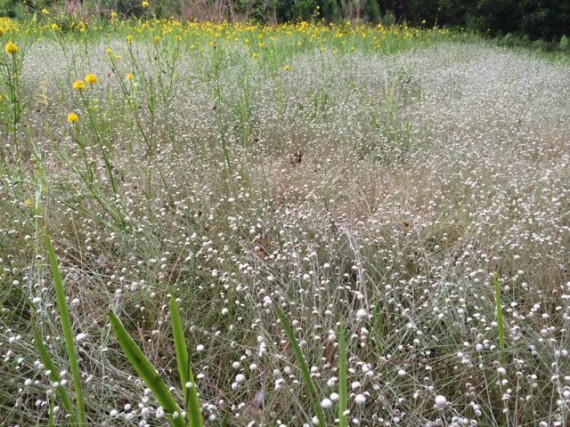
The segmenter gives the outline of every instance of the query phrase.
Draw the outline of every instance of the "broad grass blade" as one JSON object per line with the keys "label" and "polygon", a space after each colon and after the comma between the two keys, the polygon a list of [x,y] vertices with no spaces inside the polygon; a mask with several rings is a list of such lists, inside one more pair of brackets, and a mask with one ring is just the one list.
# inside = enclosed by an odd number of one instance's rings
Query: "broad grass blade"
{"label": "broad grass blade", "polygon": [[[183,419],[180,415],[181,411],[171,394],[168,387],[160,377],[156,370],[127,332],[122,323],[114,313],[109,314],[112,329],[117,339],[126,356],[133,367],[151,390],[155,397],[167,414],[171,425],[177,427],[184,427],[185,423]],[[172,415],[175,413],[180,414],[176,418]]]}
{"label": "broad grass blade", "polygon": [[[189,422],[190,427],[202,427],[202,419],[200,406],[194,376],[190,365],[188,351],[184,334],[179,310],[175,298],[171,297],[170,302],[171,322],[173,333],[179,374],[185,402],[185,408],[188,414]],[[186,387],[189,382],[191,387]]]}
{"label": "broad grass blade", "polygon": [[56,255],[47,231],[44,235],[44,240],[47,251],[52,276],[56,292],[56,297],[58,309],[61,321],[68,358],[73,379],[76,408],[76,417],[79,425],[87,425],[81,382],[81,376],[77,358],[71,321],[65,295],[64,286]]}
{"label": "broad grass blade", "polygon": [[[34,323],[32,327],[34,338],[34,342],[38,351],[41,360],[46,370],[50,371],[49,379],[53,382],[60,382],[61,378],[48,350],[43,341],[43,339],[36,325]],[[70,400],[63,387],[60,386],[56,388],[56,392],[66,412],[71,416],[75,418],[76,417],[71,400]]]}

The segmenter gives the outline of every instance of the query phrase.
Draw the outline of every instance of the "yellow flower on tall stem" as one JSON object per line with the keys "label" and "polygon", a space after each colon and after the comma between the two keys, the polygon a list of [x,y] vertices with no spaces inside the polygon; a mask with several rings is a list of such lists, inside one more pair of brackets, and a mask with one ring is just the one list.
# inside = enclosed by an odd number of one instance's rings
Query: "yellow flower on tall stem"
{"label": "yellow flower on tall stem", "polygon": [[135,79],[135,77],[133,73],[128,73],[126,77],[128,81],[131,81]]}
{"label": "yellow flower on tall stem", "polygon": [[18,52],[18,48],[16,44],[12,42],[10,42],[6,44],[5,48],[5,52],[8,54],[14,55]]}
{"label": "yellow flower on tall stem", "polygon": [[87,74],[85,78],[85,82],[91,85],[97,83],[97,78],[95,74],[91,73],[89,74]]}
{"label": "yellow flower on tall stem", "polygon": [[70,113],[67,118],[67,120],[68,122],[73,124],[79,122],[79,116],[75,113]]}
{"label": "yellow flower on tall stem", "polygon": [[82,80],[78,80],[73,83],[73,89],[79,91],[83,90],[86,88],[85,84]]}

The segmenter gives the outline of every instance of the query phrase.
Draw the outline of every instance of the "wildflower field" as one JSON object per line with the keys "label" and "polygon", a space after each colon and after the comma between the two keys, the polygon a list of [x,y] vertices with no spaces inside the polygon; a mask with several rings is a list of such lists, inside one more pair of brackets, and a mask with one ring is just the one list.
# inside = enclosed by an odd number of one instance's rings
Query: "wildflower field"
{"label": "wildflower field", "polygon": [[570,57],[504,49],[475,38],[438,29],[301,23],[266,27],[248,24],[185,23],[159,20],[121,21],[112,17],[107,23],[77,23],[70,26],[48,18],[26,23],[0,19],[0,401],[0,424],[8,426],[397,426],[570,426]]}

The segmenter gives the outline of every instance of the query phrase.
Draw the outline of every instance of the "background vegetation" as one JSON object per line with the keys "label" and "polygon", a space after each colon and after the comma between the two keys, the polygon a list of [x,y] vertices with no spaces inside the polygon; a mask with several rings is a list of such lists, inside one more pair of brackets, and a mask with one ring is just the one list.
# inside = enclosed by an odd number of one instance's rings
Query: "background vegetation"
{"label": "background vegetation", "polygon": [[[259,22],[278,23],[292,21],[323,19],[328,22],[338,22],[342,20],[359,20],[367,22],[388,24],[405,22],[415,25],[439,26],[461,28],[496,36],[517,36],[533,40],[560,41],[570,27],[570,2],[562,0],[347,0],[167,0],[150,2],[150,12],[155,16],[161,18],[174,16],[182,19],[211,20],[255,20]],[[105,16],[115,12],[125,17],[140,16],[148,12],[139,0],[31,0],[27,1],[11,0],[0,0],[0,15],[24,17],[39,13],[45,8],[55,9],[68,16]]]}

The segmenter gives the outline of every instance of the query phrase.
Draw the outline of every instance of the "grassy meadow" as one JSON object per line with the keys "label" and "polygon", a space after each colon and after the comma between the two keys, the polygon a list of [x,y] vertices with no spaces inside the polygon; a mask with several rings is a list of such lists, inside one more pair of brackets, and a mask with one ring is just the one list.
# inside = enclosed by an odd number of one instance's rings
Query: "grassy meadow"
{"label": "grassy meadow", "polygon": [[301,23],[273,27],[152,20],[65,24],[47,19],[24,23],[0,19],[0,385],[0,424],[8,426],[351,426],[570,426],[570,58],[505,49],[473,37],[438,29]]}

